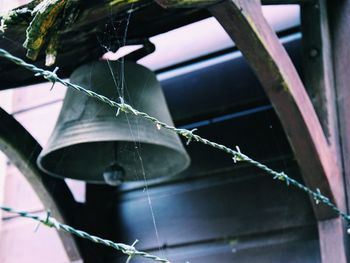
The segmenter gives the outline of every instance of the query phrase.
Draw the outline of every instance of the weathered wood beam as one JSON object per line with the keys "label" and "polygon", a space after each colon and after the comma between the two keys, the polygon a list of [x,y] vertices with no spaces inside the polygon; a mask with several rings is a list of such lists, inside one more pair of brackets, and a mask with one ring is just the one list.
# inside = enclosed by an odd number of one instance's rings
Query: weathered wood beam
{"label": "weathered wood beam", "polygon": [[[342,172],[342,161],[340,148],[337,111],[336,94],[334,82],[334,78],[331,40],[329,26],[327,0],[318,0],[313,3],[309,3],[301,5],[301,25],[303,38],[302,41],[303,50],[304,80],[305,86],[313,104],[330,147],[334,154],[338,163],[337,164]],[[346,251],[345,240],[347,235],[344,231],[345,227],[342,221],[337,218],[318,222],[319,236],[322,262],[346,262]],[[337,182],[340,188],[344,189],[344,182],[343,177],[339,177]]]}
{"label": "weathered wood beam", "polygon": [[350,32],[350,1],[342,0],[338,1],[328,1],[329,22],[331,35],[333,56],[335,87],[337,95],[336,100],[338,108],[339,130],[339,135],[341,143],[341,150],[343,161],[343,167],[345,186],[347,194],[347,200],[348,212],[350,209],[350,139],[349,135],[350,133],[350,90],[349,86],[350,80],[350,54],[349,50]]}
{"label": "weathered wood beam", "polygon": [[301,5],[301,22],[302,36],[304,83],[313,105],[329,144],[337,156],[339,151],[338,125],[336,105],[336,97],[334,83],[334,78],[330,32],[328,24],[327,0],[318,0],[314,3]]}
{"label": "weathered wood beam", "polygon": [[[254,0],[233,0],[220,3],[208,8],[235,42],[237,46],[248,60],[260,80],[280,119],[294,152],[302,173],[305,183],[312,189],[318,189],[342,208],[344,207],[342,187],[338,183],[341,175],[333,154],[329,147],[321,126],[311,102],[297,73],[289,57],[263,15],[260,3]],[[323,205],[315,205],[313,201],[316,217],[320,220],[328,219],[336,216],[332,211]]]}

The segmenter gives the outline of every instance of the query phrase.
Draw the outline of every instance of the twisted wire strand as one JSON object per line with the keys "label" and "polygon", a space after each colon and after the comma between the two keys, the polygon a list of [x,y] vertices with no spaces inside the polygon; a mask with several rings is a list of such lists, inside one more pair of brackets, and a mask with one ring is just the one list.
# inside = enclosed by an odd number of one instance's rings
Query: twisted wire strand
{"label": "twisted wire strand", "polygon": [[121,243],[116,243],[110,240],[105,239],[92,235],[91,235],[84,231],[76,229],[68,225],[59,222],[54,218],[50,216],[50,212],[49,211],[46,218],[35,215],[25,211],[19,211],[12,208],[4,206],[0,206],[0,209],[7,212],[16,214],[22,217],[29,218],[39,222],[49,227],[54,228],[58,230],[66,232],[91,241],[97,243],[113,248],[129,256],[130,257],[139,256],[155,261],[165,263],[172,263],[168,260],[148,253],[147,252],[139,251],[132,245],[132,246]]}
{"label": "twisted wire strand", "polygon": [[231,155],[234,161],[245,161],[273,176],[273,179],[277,179],[286,182],[287,185],[292,185],[303,191],[312,197],[317,203],[321,202],[328,206],[340,216],[348,223],[350,223],[350,215],[347,214],[339,209],[329,198],[325,196],[317,189],[315,191],[307,187],[289,176],[283,172],[278,172],[259,162],[247,156],[240,151],[237,146],[235,150],[224,145],[205,139],[193,132],[197,129],[190,130],[177,128],[160,121],[144,112],[139,111],[128,104],[124,102],[123,98],[121,98],[119,103],[95,92],[86,89],[78,85],[71,83],[60,78],[56,75],[57,67],[53,72],[39,68],[32,64],[27,63],[21,59],[12,55],[4,49],[0,49],[0,57],[3,57],[35,73],[36,76],[42,76],[54,84],[58,82],[69,88],[75,89],[76,90],[101,101],[112,107],[117,108],[116,116],[117,116],[122,112],[144,118],[154,123],[158,129],[163,128],[174,132],[187,139],[187,145],[192,141],[195,141],[223,151]]}

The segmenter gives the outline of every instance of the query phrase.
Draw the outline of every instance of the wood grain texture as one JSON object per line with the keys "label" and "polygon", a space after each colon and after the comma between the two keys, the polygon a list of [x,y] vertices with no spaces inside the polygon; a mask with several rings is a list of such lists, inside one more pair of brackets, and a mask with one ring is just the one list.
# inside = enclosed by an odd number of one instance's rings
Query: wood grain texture
{"label": "wood grain texture", "polygon": [[301,19],[303,58],[304,83],[307,91],[313,104],[318,117],[329,144],[340,162],[339,146],[337,110],[332,57],[332,50],[329,26],[327,4],[327,0],[319,0],[314,3],[301,5]]}
{"label": "wood grain texture", "polygon": [[[60,44],[55,66],[60,67],[59,75],[64,78],[69,77],[72,71],[80,65],[94,60],[98,60],[106,51],[105,47],[113,51],[117,49],[119,44],[124,42],[123,38],[126,27],[128,24],[127,37],[128,43],[133,43],[168,31],[200,20],[208,17],[211,15],[204,9],[165,10],[152,0],[144,0],[122,6],[116,5],[110,6],[107,2],[96,1],[81,1],[79,16],[73,25],[64,31],[60,32]],[[8,61],[0,59],[0,75],[1,81],[0,90],[42,82],[42,78],[34,77],[32,73],[19,67]],[[0,46],[15,55],[25,59],[26,55],[26,49],[22,46],[26,37],[26,29],[30,21],[31,20],[13,25],[9,25],[3,37],[0,38]],[[44,67],[45,63],[45,56],[44,52],[40,52],[35,64],[40,67]],[[130,14],[131,6],[133,11],[130,21],[127,23]]]}
{"label": "wood grain texture", "polygon": [[[338,124],[337,108],[336,91],[334,83],[333,60],[333,54],[329,25],[327,0],[319,0],[314,3],[301,5],[301,16],[303,40],[302,41],[303,49],[304,83],[315,109],[330,147],[336,157],[338,167],[342,167],[342,160]],[[344,240],[347,234],[344,232],[345,227],[339,219],[331,219],[324,221],[319,221],[318,224],[322,262],[346,262],[346,249]],[[343,177],[339,177],[338,185],[344,189],[344,182]]]}
{"label": "wood grain texture", "polygon": [[[342,0],[341,1],[329,2],[329,20],[332,43],[334,72],[335,78],[335,85],[337,96],[337,100],[339,124],[339,134],[341,145],[341,150],[343,161],[343,167],[345,186],[347,194],[347,207],[349,212],[350,196],[350,142],[349,138],[350,130],[350,114],[349,110],[350,106],[350,88],[349,90],[350,76],[349,72],[350,64],[350,54],[349,50],[350,28],[349,26],[350,22],[350,2]],[[349,256],[349,235],[347,235],[346,246],[348,254]]]}
{"label": "wood grain texture", "polygon": [[[60,32],[60,38],[57,57],[55,66],[60,67],[59,75],[65,78],[69,76],[73,70],[82,64],[98,59],[105,51],[101,44],[115,51],[115,47],[116,43],[122,43],[126,25],[125,21],[130,17],[129,10],[133,10],[128,26],[127,35],[127,40],[131,43],[144,38],[148,38],[201,20],[210,17],[210,13],[204,8],[192,7],[194,8],[170,8],[164,9],[154,1],[150,0],[141,0],[128,4],[116,5],[110,6],[108,1],[80,1],[79,11],[79,15],[76,21],[67,29]],[[11,63],[2,59],[0,62],[0,75],[1,81],[0,90],[42,82],[42,79],[35,77],[29,72],[15,66]],[[27,19],[23,22],[9,25],[5,33],[5,37],[0,39],[0,45],[1,47],[22,58],[26,58],[26,51],[23,45],[26,34],[26,29],[31,19]],[[39,54],[35,64],[41,67],[45,66],[45,55],[42,50]],[[274,3],[278,0],[267,0],[267,3]],[[283,0],[288,2],[299,0]]]}
{"label": "wood grain texture", "polygon": [[350,106],[350,88],[349,90],[350,76],[349,72],[350,64],[350,54],[349,50],[350,28],[349,26],[350,22],[350,2],[342,0],[329,4],[330,20],[329,19],[332,35],[333,59],[335,79],[335,86],[337,94],[337,100],[339,124],[340,134],[339,132],[344,168],[344,177],[347,193],[348,208],[349,210],[350,197],[349,193],[350,189],[350,142],[349,138],[350,130],[350,114],[349,110]]}
{"label": "wood grain texture", "polygon": [[[253,67],[278,115],[281,121],[299,164],[306,184],[313,189],[319,188],[322,193],[329,197],[340,207],[344,208],[344,195],[341,185],[339,185],[341,174],[329,147],[321,126],[311,102],[297,73],[290,59],[262,14],[260,2],[253,0],[248,1],[235,0],[224,2],[214,6],[209,9],[232,38]],[[319,220],[327,219],[336,216],[331,210],[322,205],[314,206],[316,215]]]}

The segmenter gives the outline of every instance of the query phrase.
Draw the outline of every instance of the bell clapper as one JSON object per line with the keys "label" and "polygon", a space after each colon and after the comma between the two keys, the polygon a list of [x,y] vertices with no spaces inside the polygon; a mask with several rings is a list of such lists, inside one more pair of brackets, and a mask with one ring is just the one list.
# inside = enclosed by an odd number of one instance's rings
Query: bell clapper
{"label": "bell clapper", "polygon": [[103,177],[105,182],[109,185],[113,186],[117,186],[124,182],[125,177],[125,172],[123,168],[118,164],[117,159],[117,153],[118,147],[117,149],[118,144],[116,141],[114,144],[114,162],[109,166],[106,169],[103,173]]}
{"label": "bell clapper", "polygon": [[113,186],[117,186],[123,183],[125,175],[124,169],[119,165],[115,163],[106,168],[106,169],[103,173],[103,177],[106,184]]}

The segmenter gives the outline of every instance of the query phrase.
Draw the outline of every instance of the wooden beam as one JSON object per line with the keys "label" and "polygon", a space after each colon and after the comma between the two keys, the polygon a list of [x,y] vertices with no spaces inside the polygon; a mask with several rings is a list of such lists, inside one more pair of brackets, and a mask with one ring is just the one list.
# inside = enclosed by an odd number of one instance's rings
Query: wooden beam
{"label": "wooden beam", "polygon": [[[208,6],[222,2],[222,0],[155,0],[158,4],[165,8],[197,8],[201,7]],[[315,1],[316,0],[261,0],[262,5],[277,5],[296,4],[311,3]]]}
{"label": "wooden beam", "polygon": [[[220,3],[209,8],[210,12],[214,15],[248,60],[260,80],[280,119],[289,140],[302,173],[305,183],[312,189],[318,189],[327,196],[339,206],[344,208],[342,187],[338,184],[341,174],[335,161],[334,156],[328,145],[321,126],[311,102],[297,73],[289,57],[263,15],[259,1],[253,0],[233,0]],[[316,205],[313,201],[316,217],[320,220],[328,219],[336,216],[330,209],[323,205]]]}
{"label": "wooden beam", "polygon": [[[318,0],[313,3],[301,5],[301,25],[303,38],[302,41],[303,50],[304,80],[305,86],[313,104],[329,145],[335,156],[337,156],[337,164],[341,172],[342,162],[340,147],[336,98],[333,67],[331,40],[329,26],[327,0]],[[329,219],[331,220],[319,221],[318,225],[322,262],[346,262],[346,248],[344,240],[346,239],[345,227],[340,219]],[[344,182],[343,177],[339,177],[338,185],[344,189]]]}
{"label": "wooden beam", "polygon": [[330,32],[328,24],[327,0],[318,0],[314,3],[301,5],[301,20],[302,38],[304,74],[304,84],[312,102],[328,142],[336,155],[339,151],[338,124],[336,105],[336,97],[334,83],[334,78]]}
{"label": "wooden beam", "polygon": [[319,239],[321,255],[321,262],[324,263],[332,262],[343,263],[348,263],[346,255],[347,248],[345,240],[347,238],[346,227],[343,220],[340,218],[334,218],[327,220],[319,221],[318,224]]}
{"label": "wooden beam", "polygon": [[331,37],[332,42],[333,58],[335,85],[337,96],[336,100],[338,108],[339,128],[339,135],[341,143],[341,149],[343,161],[344,176],[345,186],[347,194],[347,198],[348,212],[350,209],[349,205],[350,203],[350,140],[349,136],[350,132],[350,87],[349,89],[350,77],[349,71],[350,65],[350,54],[349,50],[350,32],[350,1],[341,0],[339,1],[330,1],[328,5],[330,32],[332,32]]}

